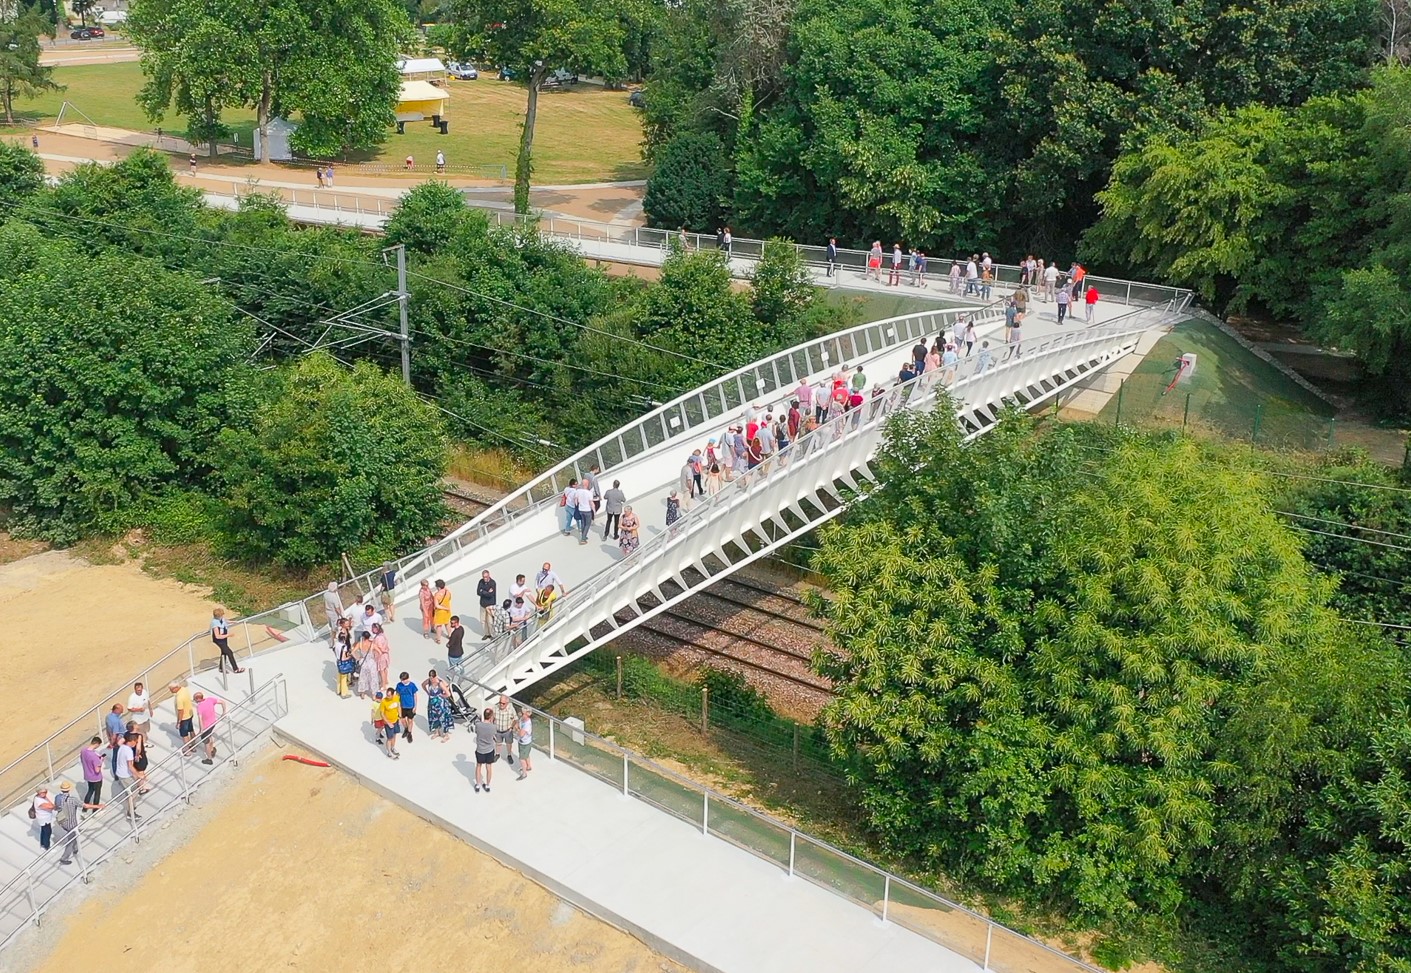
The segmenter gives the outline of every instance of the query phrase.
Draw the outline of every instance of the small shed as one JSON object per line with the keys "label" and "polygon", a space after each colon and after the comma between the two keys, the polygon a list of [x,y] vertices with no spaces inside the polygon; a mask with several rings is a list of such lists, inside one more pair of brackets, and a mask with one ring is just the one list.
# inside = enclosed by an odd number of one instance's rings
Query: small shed
{"label": "small shed", "polygon": [[[283,117],[275,117],[270,119],[267,126],[269,135],[269,149],[268,160],[273,161],[288,161],[294,158],[290,143],[290,136],[299,128],[296,124]],[[253,134],[253,142],[254,158],[258,159],[262,158],[261,134],[257,126]]]}
{"label": "small shed", "polygon": [[418,58],[402,57],[398,63],[398,68],[403,80],[439,81],[445,83],[447,75],[447,69],[444,63],[438,58]]}
{"label": "small shed", "polygon": [[396,118],[399,132],[403,131],[405,123],[428,119],[445,134],[449,123],[445,120],[446,104],[450,97],[447,92],[425,81],[402,81],[399,101],[396,107]]}

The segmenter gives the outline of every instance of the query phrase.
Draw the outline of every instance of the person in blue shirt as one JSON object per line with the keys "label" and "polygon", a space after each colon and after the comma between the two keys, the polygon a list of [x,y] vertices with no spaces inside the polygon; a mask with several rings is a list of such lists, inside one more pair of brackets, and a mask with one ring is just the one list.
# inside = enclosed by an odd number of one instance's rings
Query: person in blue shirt
{"label": "person in blue shirt", "polygon": [[105,720],[105,728],[108,735],[108,745],[112,755],[113,776],[116,776],[117,768],[117,753],[126,732],[126,724],[122,716],[123,708],[120,703],[115,703]]}
{"label": "person in blue shirt", "polygon": [[404,671],[399,674],[399,681],[396,685],[395,689],[400,701],[403,737],[407,742],[411,742],[416,706],[416,696],[419,690],[418,684],[412,681],[408,672]]}
{"label": "person in blue shirt", "polygon": [[916,378],[917,373],[914,369],[914,362],[908,361],[903,364],[898,377],[899,383],[903,384],[911,381]]}

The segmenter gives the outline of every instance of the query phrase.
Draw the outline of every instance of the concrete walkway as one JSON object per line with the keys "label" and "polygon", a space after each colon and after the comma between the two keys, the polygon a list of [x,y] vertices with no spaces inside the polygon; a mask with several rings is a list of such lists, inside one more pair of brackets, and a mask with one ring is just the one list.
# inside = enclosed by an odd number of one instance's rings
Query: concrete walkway
{"label": "concrete walkway", "polygon": [[[474,741],[458,723],[450,742],[431,741],[419,716],[414,743],[400,742],[401,759],[392,762],[374,742],[368,703],[335,695],[333,658],[324,646],[303,644],[272,651],[255,660],[261,670],[286,673],[291,712],[275,726],[275,733],[299,752],[329,761],[425,819],[448,829],[581,908],[635,934],[656,949],[696,969],[726,973],[855,973],[860,970],[961,973],[978,970],[980,965],[894,923],[883,924],[870,910],[801,878],[790,878],[786,870],[662,811],[562,761],[548,760],[546,727],[536,728],[535,770],[525,782],[516,781],[511,766],[498,763],[491,793],[473,793]],[[420,679],[438,661],[427,642],[393,646],[393,673],[404,668]]]}

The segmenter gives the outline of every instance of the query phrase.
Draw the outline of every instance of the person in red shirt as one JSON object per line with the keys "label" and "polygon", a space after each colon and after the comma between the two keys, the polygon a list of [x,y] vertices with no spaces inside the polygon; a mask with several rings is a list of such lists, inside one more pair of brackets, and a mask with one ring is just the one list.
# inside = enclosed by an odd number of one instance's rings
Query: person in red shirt
{"label": "person in red shirt", "polygon": [[800,404],[798,400],[791,400],[790,407],[788,413],[787,422],[788,438],[792,441],[797,440],[802,418]]}
{"label": "person in red shirt", "polygon": [[1089,286],[1086,291],[1085,298],[1085,320],[1089,325],[1093,322],[1095,314],[1095,306],[1099,298],[1099,293],[1095,287]]}

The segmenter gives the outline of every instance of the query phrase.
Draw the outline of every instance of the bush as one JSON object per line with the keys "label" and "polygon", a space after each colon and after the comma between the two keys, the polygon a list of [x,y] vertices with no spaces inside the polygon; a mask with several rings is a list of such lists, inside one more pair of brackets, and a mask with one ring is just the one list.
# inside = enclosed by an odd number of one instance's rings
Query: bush
{"label": "bush", "polygon": [[447,449],[437,413],[403,384],[366,362],[349,371],[321,352],[272,373],[246,404],[240,423],[221,432],[219,447],[221,479],[227,504],[221,527],[221,545],[228,554],[268,558],[293,568],[335,563],[340,553],[356,554],[364,564],[419,546],[436,533],[446,514],[439,490]]}
{"label": "bush", "polygon": [[728,159],[720,139],[713,134],[686,132],[675,136],[655,153],[656,165],[648,181],[643,201],[644,212],[650,226],[669,228],[683,227],[709,232],[721,225],[729,190]]}

